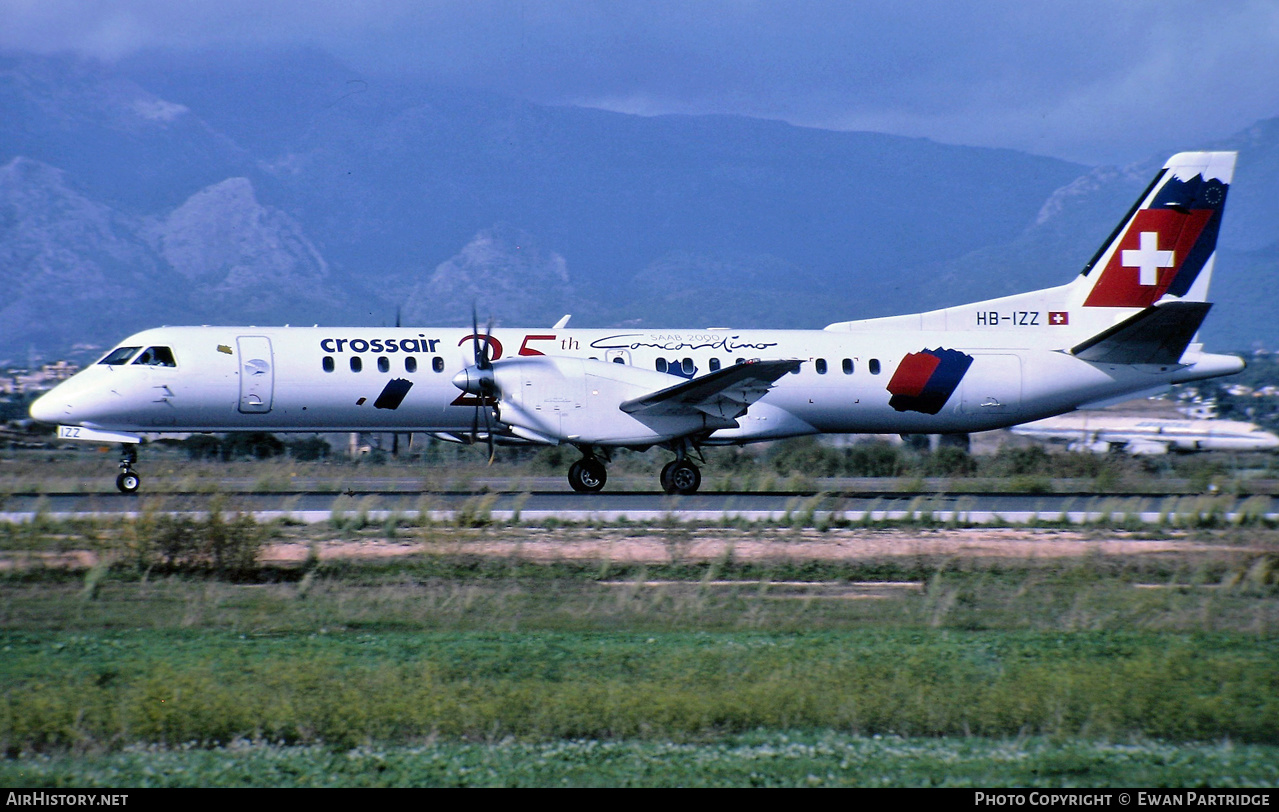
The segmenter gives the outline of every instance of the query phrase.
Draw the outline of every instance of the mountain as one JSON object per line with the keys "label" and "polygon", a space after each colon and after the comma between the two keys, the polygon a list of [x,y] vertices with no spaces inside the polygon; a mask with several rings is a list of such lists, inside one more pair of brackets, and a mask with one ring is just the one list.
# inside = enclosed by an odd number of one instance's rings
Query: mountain
{"label": "mountain", "polygon": [[[1052,193],[1031,224],[1011,241],[991,245],[937,265],[933,270],[944,280],[926,306],[941,306],[1062,283],[1083,267],[1167,159],[1166,154],[1123,168],[1103,167],[1092,170]],[[1218,255],[1212,282],[1213,314],[1206,320],[1200,337],[1217,349],[1247,350],[1260,346],[1279,349],[1279,326],[1272,317],[1279,298],[1279,136],[1278,118],[1259,122],[1243,132],[1210,143],[1187,148],[1239,151],[1239,158],[1219,240]]]}
{"label": "mountain", "polygon": [[460,314],[468,314],[473,305],[482,300],[502,303],[501,320],[509,324],[535,324],[546,319],[546,314],[571,312],[575,299],[564,257],[554,252],[543,250],[531,234],[501,224],[477,234],[458,254],[437,266],[432,274],[411,286],[402,315],[407,323],[426,324],[438,323],[441,318],[456,320]]}
{"label": "mountain", "polygon": [[[728,116],[634,116],[580,108],[542,106],[481,93],[358,74],[324,53],[292,51],[182,55],[147,53],[113,65],[19,54],[0,57],[0,278],[8,294],[0,305],[0,358],[60,357],[76,342],[107,343],[157,323],[390,323],[398,310],[406,323],[468,324],[472,309],[503,324],[550,324],[568,312],[577,326],[662,325],[818,327],[839,320],[911,311],[1065,282],[1090,256],[1166,156],[1142,166],[1097,169],[1012,151],[962,147],[882,134],[824,131]],[[1278,254],[1279,123],[1264,122],[1217,145],[1242,149],[1215,282],[1222,293],[1222,341],[1279,345],[1279,329],[1254,294]]]}
{"label": "mountain", "polygon": [[27,158],[15,158],[0,167],[0,289],[5,292],[0,307],[0,353],[22,358],[31,346],[46,351],[119,332],[122,312],[131,318],[158,319],[167,311],[180,308],[162,278],[160,265],[139,235],[143,221],[93,200],[72,185],[64,171]]}
{"label": "mountain", "polygon": [[166,215],[156,219],[144,230],[155,253],[173,270],[172,281],[199,294],[189,303],[193,311],[215,319],[227,312],[235,312],[248,320],[272,319],[280,301],[289,302],[290,309],[304,320],[314,315],[340,313],[341,292],[331,288],[327,263],[296,221],[284,212],[261,205],[249,180],[238,176],[202,189]]}
{"label": "mountain", "polygon": [[255,161],[227,137],[213,130],[181,103],[158,96],[118,73],[92,62],[64,58],[0,55],[0,163],[22,155],[65,170],[88,195],[137,214],[176,204],[197,189],[232,176],[256,174]]}

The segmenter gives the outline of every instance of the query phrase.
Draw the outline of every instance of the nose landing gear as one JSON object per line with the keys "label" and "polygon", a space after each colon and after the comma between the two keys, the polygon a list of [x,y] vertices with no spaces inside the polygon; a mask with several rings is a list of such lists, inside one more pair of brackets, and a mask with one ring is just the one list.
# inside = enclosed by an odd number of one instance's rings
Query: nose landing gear
{"label": "nose landing gear", "polygon": [[116,478],[116,486],[119,491],[126,494],[133,494],[139,489],[141,481],[140,476],[132,470],[132,465],[137,462],[137,454],[135,446],[126,443],[123,447],[123,454],[119,464],[120,472]]}

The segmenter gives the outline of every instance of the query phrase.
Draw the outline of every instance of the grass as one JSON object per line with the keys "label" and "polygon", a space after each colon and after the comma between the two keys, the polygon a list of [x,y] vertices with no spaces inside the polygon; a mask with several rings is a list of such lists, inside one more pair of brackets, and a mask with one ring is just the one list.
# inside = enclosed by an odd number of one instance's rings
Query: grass
{"label": "grass", "polygon": [[[512,526],[491,518],[491,494],[479,494],[449,523],[373,516],[370,501],[315,525],[258,524],[239,516],[169,518],[152,509],[131,520],[56,521],[45,516],[0,528],[0,782],[10,786],[425,785],[918,786],[1274,786],[1279,771],[1279,532],[1251,519],[1225,523],[1211,498],[1149,503],[1194,519],[1125,531],[1133,505],[1119,504],[1105,526],[1027,530],[1035,544],[1012,556],[994,541],[974,554],[947,552],[928,543],[956,530],[925,520],[859,527],[820,511],[823,497],[798,497],[784,522]],[[405,546],[401,555],[379,560],[326,557],[334,546],[368,541]],[[305,552],[295,563],[261,564],[262,550],[286,542]],[[884,550],[842,560],[819,553],[823,545]],[[1064,539],[1085,550],[1062,556],[1049,550]],[[654,551],[646,558],[620,554],[642,542]],[[594,553],[547,558],[589,543]]]}
{"label": "grass", "polygon": [[754,731],[706,742],[665,742],[645,740],[595,740],[459,742],[436,740],[397,747],[361,746],[344,750],[317,746],[284,746],[244,741],[217,748],[130,747],[114,753],[85,756],[46,756],[0,762],[0,783],[13,787],[195,787],[218,786],[341,787],[453,786],[468,787],[633,786],[654,787],[1000,787],[1182,787],[1209,775],[1212,779],[1196,786],[1273,788],[1279,781],[1279,764],[1274,747],[1226,743],[1178,745],[1138,740],[1123,742],[1063,741],[1041,737],[1007,739],[858,736],[846,733]]}
{"label": "grass", "polygon": [[172,632],[5,635],[0,740],[10,753],[74,750],[103,751],[134,743],[216,746],[240,739],[342,747],[405,743],[433,737],[459,741],[597,739],[703,740],[755,730],[830,729],[869,735],[1014,737],[1020,734],[1117,739],[1140,738],[1279,744],[1279,687],[1272,667],[1279,647],[1229,635],[1174,635],[1079,632],[1064,638],[1059,634],[934,630],[796,633],[738,632],[360,632],[327,630],[304,636]]}
{"label": "grass", "polygon": [[[883,444],[855,445],[840,449],[824,447],[809,437],[756,446],[707,449],[703,469],[703,491],[766,491],[869,490],[910,493],[938,491],[1088,492],[1103,495],[1120,490],[1155,495],[1207,492],[1211,487],[1222,493],[1273,493],[1279,490],[1279,468],[1270,454],[1220,452],[1152,459],[1008,447],[992,455],[967,455],[955,449],[929,454]],[[399,460],[348,459],[342,453],[316,462],[282,456],[265,459],[238,458],[226,461],[191,459],[181,447],[165,442],[146,443],[140,451],[145,493],[205,492],[234,488],[245,492],[360,489],[374,479],[393,489],[471,492],[476,480],[506,479],[518,491],[545,477],[562,488],[567,467],[577,455],[572,449],[550,448],[539,451],[503,449],[492,466],[484,449],[427,441]],[[44,449],[5,449],[0,460],[0,495],[61,492],[112,493],[118,453],[116,446],[67,446]],[[609,491],[654,490],[656,474],[666,455],[618,450],[609,467]],[[956,468],[939,464],[957,458],[966,463]]]}
{"label": "grass", "polygon": [[[298,580],[229,583],[210,568],[158,578],[127,569],[33,570],[0,581],[0,744],[16,765],[55,762],[61,753],[108,761],[129,748],[209,748],[233,763],[244,756],[233,742],[266,742],[289,749],[411,748],[424,740],[444,745],[592,741],[645,748],[662,742],[718,748],[733,737],[811,735],[931,737],[949,745],[976,737],[988,742],[1036,736],[1086,749],[1102,742],[1153,741],[1196,744],[1224,740],[1266,747],[1279,746],[1279,643],[1272,560],[1254,553],[1273,531],[1214,530],[1216,543],[1247,532],[1248,546],[1207,545],[1237,551],[1232,558],[1134,560],[1006,561],[999,566],[921,559],[887,562],[738,561],[733,556],[633,566],[603,560],[544,564],[520,558],[431,553],[381,564],[312,561]],[[914,579],[919,586],[848,600],[848,584]],[[791,581],[845,585],[834,600],[819,588],[780,586]],[[496,529],[453,528],[453,534],[499,533]]]}

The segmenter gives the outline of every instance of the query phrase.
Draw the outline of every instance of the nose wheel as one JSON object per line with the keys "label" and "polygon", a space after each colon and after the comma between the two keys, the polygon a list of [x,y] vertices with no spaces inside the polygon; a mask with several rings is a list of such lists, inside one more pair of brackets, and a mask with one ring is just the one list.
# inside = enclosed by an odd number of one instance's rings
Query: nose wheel
{"label": "nose wheel", "polygon": [[132,494],[139,489],[141,481],[140,477],[131,467],[137,460],[136,449],[131,445],[126,445],[120,463],[120,470],[115,482],[117,488],[121,493]]}

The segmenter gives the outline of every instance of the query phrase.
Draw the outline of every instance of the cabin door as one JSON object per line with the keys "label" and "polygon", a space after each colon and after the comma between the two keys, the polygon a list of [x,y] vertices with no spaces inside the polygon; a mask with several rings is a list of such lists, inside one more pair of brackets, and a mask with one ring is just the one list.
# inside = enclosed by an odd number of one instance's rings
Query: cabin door
{"label": "cabin door", "polygon": [[242,336],[237,338],[240,384],[239,412],[249,414],[270,413],[273,399],[274,366],[270,339],[262,336]]}

